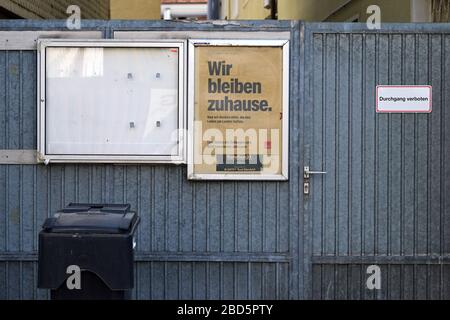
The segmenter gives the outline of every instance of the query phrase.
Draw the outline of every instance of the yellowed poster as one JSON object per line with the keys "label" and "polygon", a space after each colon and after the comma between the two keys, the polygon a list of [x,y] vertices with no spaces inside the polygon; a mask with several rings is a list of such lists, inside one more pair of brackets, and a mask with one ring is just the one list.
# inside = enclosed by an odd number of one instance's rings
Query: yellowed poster
{"label": "yellowed poster", "polygon": [[225,175],[223,174],[266,176],[282,174],[283,120],[283,96],[283,48],[266,46],[197,46],[195,53],[194,134],[194,174]]}

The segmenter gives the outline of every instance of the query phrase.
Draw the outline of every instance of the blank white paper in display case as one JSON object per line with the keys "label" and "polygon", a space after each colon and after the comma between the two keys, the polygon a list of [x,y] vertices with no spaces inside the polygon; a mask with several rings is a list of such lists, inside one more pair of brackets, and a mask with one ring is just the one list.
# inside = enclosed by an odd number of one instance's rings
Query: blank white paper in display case
{"label": "blank white paper in display case", "polygon": [[167,47],[162,48],[152,47],[46,47],[45,106],[45,153],[49,155],[94,155],[167,156],[174,156],[178,154],[178,130],[180,126],[179,99],[179,49]]}

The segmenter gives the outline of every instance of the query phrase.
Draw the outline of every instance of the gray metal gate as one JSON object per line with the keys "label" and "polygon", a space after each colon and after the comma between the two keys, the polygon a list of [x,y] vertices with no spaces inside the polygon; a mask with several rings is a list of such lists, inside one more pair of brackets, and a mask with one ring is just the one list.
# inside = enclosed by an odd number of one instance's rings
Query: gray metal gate
{"label": "gray metal gate", "polygon": [[[384,25],[380,31],[368,31],[365,26],[345,24],[307,24],[305,34],[306,61],[305,118],[307,136],[304,141],[306,162],[314,170],[324,169],[328,174],[311,177],[312,188],[310,197],[305,202],[305,213],[309,223],[306,238],[312,238],[304,257],[311,257],[311,275],[306,286],[307,296],[316,299],[450,299],[450,293],[450,102],[450,28],[449,24],[431,25]],[[431,114],[375,114],[375,88],[377,84],[429,84],[433,86],[433,110]],[[381,268],[382,290],[368,290],[366,286],[367,266],[376,264]]]}
{"label": "gray metal gate", "polygon": [[[349,24],[307,24],[285,21],[194,23],[150,21],[83,21],[83,32],[90,31],[89,37],[112,38],[115,31],[175,31],[220,32],[246,31],[250,39],[257,32],[291,32],[290,141],[290,176],[288,182],[187,182],[185,167],[166,165],[28,165],[30,150],[36,150],[36,54],[33,43],[37,33],[50,37],[87,36],[68,33],[63,21],[0,21],[0,260],[0,299],[40,299],[49,297],[46,292],[36,289],[37,265],[36,261],[37,235],[45,218],[69,202],[127,202],[140,212],[142,220],[138,234],[135,299],[194,299],[413,298],[448,298],[450,234],[450,164],[450,109],[450,28],[449,24],[429,25],[384,25],[381,31],[367,31],[364,26]],[[376,115],[374,109],[375,85],[379,83],[429,83],[433,85],[433,112],[429,115]],[[370,291],[365,288],[366,267],[371,264],[381,265],[383,285],[381,291]],[[303,169],[304,165],[329,172],[323,176],[311,176],[311,195],[303,196]]]}

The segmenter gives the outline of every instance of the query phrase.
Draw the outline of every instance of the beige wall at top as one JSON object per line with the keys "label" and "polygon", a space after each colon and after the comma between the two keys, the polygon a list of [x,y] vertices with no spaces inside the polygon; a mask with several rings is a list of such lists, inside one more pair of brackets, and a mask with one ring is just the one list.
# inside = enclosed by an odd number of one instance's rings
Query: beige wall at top
{"label": "beige wall at top", "polygon": [[381,12],[381,22],[387,23],[392,22],[411,22],[411,0],[406,0],[353,0],[346,6],[339,10],[329,17],[328,16],[327,21],[335,21],[337,22],[346,21],[357,16],[360,22],[364,22],[368,20],[367,8],[371,5],[379,5]]}
{"label": "beige wall at top", "polygon": [[111,5],[110,3],[111,10],[110,14],[112,19],[152,19],[157,20],[161,19],[161,0],[111,0]]}
{"label": "beige wall at top", "polygon": [[270,16],[270,10],[264,8],[264,0],[221,0],[220,17],[221,19],[232,20],[252,20],[256,19],[260,20],[265,19]]}
{"label": "beige wall at top", "polygon": [[341,6],[348,2],[348,0],[278,0],[278,20],[284,20],[295,19],[309,21],[322,21],[328,17],[331,13]]}
{"label": "beige wall at top", "polygon": [[366,12],[368,6],[373,5],[380,5],[382,22],[407,22],[411,21],[411,4],[410,0],[278,0],[278,17],[280,20],[287,19],[296,19],[308,21],[337,21],[341,22],[346,21],[352,18],[359,17],[359,21],[366,21],[368,16]]}

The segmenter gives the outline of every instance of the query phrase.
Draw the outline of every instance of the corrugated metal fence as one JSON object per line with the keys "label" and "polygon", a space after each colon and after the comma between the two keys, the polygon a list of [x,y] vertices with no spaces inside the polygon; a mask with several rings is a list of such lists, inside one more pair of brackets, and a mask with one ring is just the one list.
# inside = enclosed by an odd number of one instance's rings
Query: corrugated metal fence
{"label": "corrugated metal fence", "polygon": [[[36,289],[36,264],[37,235],[45,218],[69,202],[128,202],[139,212],[142,219],[138,234],[135,299],[241,299],[366,298],[449,298],[448,280],[450,208],[450,113],[448,109],[450,82],[450,28],[449,24],[431,25],[384,25],[381,31],[368,31],[363,25],[341,24],[307,24],[275,21],[215,23],[96,21],[83,21],[83,31],[99,31],[98,37],[112,38],[114,31],[211,31],[220,33],[246,31],[250,40],[256,32],[291,32],[290,140],[290,182],[187,182],[185,166],[143,165],[0,165],[0,299],[39,299],[48,297],[47,292]],[[3,31],[64,31],[64,22],[46,21],[0,21],[0,43],[4,49],[0,51],[0,150],[36,149],[36,51],[20,48],[28,34],[11,42]],[[375,84],[433,84],[433,112],[429,115],[375,115]],[[382,289],[377,291],[366,290],[366,267],[377,263],[382,269]],[[325,177],[313,176],[311,195],[303,196],[303,165],[327,171]]]}
{"label": "corrugated metal fence", "polygon": [[[292,263],[292,249],[291,236],[298,237],[297,230],[291,226],[293,216],[298,226],[298,177],[294,173],[289,183],[235,182],[187,182],[186,166],[160,165],[0,165],[0,298],[15,299],[48,298],[47,292],[36,289],[36,264],[37,235],[45,218],[70,202],[97,202],[130,203],[140,214],[142,220],[138,232],[135,297],[142,299],[240,299],[289,298],[289,281],[296,283],[297,276],[292,277],[299,261]],[[2,50],[0,56],[0,149],[36,149],[36,52],[31,50]],[[83,21],[83,30],[99,30],[104,37],[112,37],[114,30],[137,30],[250,31],[292,31],[298,36],[298,26],[288,23],[253,23],[224,26],[201,23],[197,24],[156,22],[121,22]],[[0,21],[0,29],[64,31],[64,22],[14,22]],[[292,143],[291,151],[292,167],[296,166],[299,146]],[[298,103],[293,100],[291,112],[293,116],[298,115]],[[291,292],[291,297],[298,297],[298,292]],[[8,46],[14,46],[10,38]]]}

